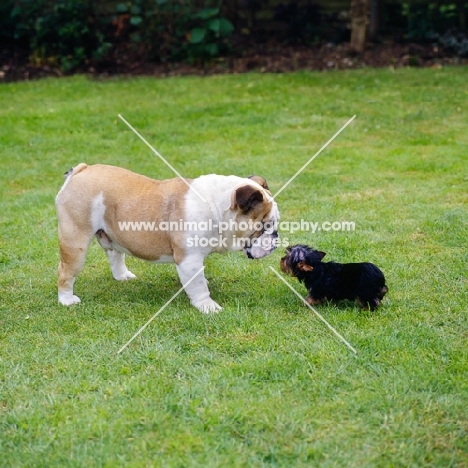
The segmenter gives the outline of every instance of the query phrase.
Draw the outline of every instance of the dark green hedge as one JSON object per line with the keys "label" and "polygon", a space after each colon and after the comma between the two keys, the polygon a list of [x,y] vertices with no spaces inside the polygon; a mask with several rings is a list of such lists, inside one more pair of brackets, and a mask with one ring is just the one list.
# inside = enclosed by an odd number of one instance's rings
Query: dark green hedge
{"label": "dark green hedge", "polygon": [[116,4],[111,8],[108,3],[104,10],[102,4],[94,0],[6,0],[0,7],[0,34],[2,40],[21,45],[29,48],[32,62],[55,65],[66,71],[75,69],[83,64],[97,62],[104,59],[114,44],[126,42],[142,45],[147,52],[150,59],[162,61],[176,60],[203,61],[229,52],[234,28],[232,24],[222,13],[217,1],[207,2],[201,7],[194,2],[181,0],[135,0]]}
{"label": "dark green hedge", "polygon": [[[135,45],[140,54],[142,50],[150,61],[206,61],[232,51],[234,36],[243,37],[245,41],[272,39],[289,43],[311,43],[323,41],[344,41],[349,37],[346,18],[337,23],[332,18],[342,18],[349,3],[344,1],[336,14],[324,7],[323,0],[206,0],[131,0],[126,2],[89,0],[3,0],[0,4],[0,38],[3,44],[18,45],[28,49],[32,63],[55,65],[66,71],[105,60],[113,47],[123,43]],[[433,41],[450,48],[460,55],[468,55],[468,38],[465,33],[468,0],[440,1],[420,1],[374,0],[379,7],[379,28],[381,33],[413,41]],[[263,27],[263,35],[254,34],[269,22],[270,28]],[[330,30],[337,26],[338,32],[330,36]]]}

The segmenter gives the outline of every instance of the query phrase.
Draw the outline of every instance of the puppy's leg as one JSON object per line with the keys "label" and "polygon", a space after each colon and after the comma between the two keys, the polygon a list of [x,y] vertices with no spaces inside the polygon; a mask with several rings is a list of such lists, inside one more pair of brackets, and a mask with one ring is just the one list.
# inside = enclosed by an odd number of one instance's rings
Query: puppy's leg
{"label": "puppy's leg", "polygon": [[368,310],[373,311],[379,307],[381,303],[381,301],[377,298],[365,299],[361,297],[356,297],[356,301],[360,307],[364,310]]}
{"label": "puppy's leg", "polygon": [[111,269],[114,279],[121,281],[136,278],[136,275],[129,271],[125,263],[125,254],[116,251],[112,249],[106,249],[106,253],[108,257],[110,264]]}
{"label": "puppy's leg", "polygon": [[204,256],[200,255],[191,255],[186,257],[176,265],[180,280],[190,300],[191,304],[204,313],[219,312],[222,308],[216,302],[211,299],[207,281],[204,275],[203,270],[196,274],[203,266]]}
{"label": "puppy's leg", "polygon": [[71,224],[62,225],[59,220],[59,234],[60,256],[60,261],[58,269],[58,297],[59,303],[67,306],[81,302],[79,297],[73,294],[73,286],[77,276],[83,268],[85,262],[86,254],[92,239],[92,232],[86,233],[79,232],[79,228]]}
{"label": "puppy's leg", "polygon": [[125,263],[125,254],[117,251],[113,248],[112,242],[104,231],[101,229],[96,232],[96,238],[98,242],[105,251],[107,255],[109,260],[112,273],[114,279],[121,281],[136,278],[136,277],[133,273],[129,271]]}
{"label": "puppy's leg", "polygon": [[318,305],[323,303],[327,300],[326,296],[325,298],[318,299],[314,298],[309,294],[305,299],[308,304],[313,305]]}

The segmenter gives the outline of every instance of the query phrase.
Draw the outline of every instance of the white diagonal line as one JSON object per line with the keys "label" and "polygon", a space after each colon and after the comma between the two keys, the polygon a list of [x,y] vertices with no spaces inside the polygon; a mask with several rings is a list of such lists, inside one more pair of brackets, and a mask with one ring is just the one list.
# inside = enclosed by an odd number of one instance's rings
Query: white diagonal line
{"label": "white diagonal line", "polygon": [[269,268],[291,289],[294,293],[296,295],[314,312],[319,319],[323,321],[332,332],[343,342],[344,342],[347,347],[356,354],[358,354],[354,347],[352,347],[350,343],[329,324],[308,302],[290,285],[281,276],[271,265]]}
{"label": "white diagonal line", "polygon": [[140,134],[120,113],[118,116],[137,136],[157,155],[176,175],[192,190],[197,194],[200,199],[207,203],[207,202],[201,194],[187,182],[187,181],[168,161]]}
{"label": "white diagonal line", "polygon": [[274,198],[282,192],[311,162],[345,129],[356,117],[355,114],[346,124],[342,126],[340,130],[330,139],[316,152],[314,156],[313,156],[298,170],[294,176],[289,179],[283,186],[273,197]]}
{"label": "white diagonal line", "polygon": [[192,282],[199,273],[203,271],[205,267],[204,266],[199,270],[198,270],[196,274],[184,285],[164,304],[156,314],[154,314],[152,318],[136,332],[133,336],[125,345],[121,347],[117,354],[119,354],[138,336],[156,317],[175,299],[184,289],[187,286]]}

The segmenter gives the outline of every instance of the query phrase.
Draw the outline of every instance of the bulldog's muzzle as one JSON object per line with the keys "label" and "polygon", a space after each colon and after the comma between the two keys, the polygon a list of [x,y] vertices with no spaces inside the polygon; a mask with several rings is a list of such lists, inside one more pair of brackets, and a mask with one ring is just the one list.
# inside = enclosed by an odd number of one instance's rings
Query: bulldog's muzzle
{"label": "bulldog's muzzle", "polygon": [[256,238],[251,241],[250,245],[245,247],[244,251],[248,258],[253,259],[259,259],[264,257],[268,255],[277,248],[277,241],[278,235],[277,230],[273,232],[266,232],[259,237]]}

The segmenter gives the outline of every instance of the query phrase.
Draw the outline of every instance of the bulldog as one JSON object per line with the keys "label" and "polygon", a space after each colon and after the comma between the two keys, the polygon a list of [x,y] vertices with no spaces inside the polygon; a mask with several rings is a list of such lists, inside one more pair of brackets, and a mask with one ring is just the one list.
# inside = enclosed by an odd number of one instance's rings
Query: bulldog
{"label": "bulldog", "polygon": [[89,166],[83,162],[66,173],[66,179],[56,198],[60,260],[58,271],[58,301],[67,306],[81,302],[73,291],[75,279],[84,266],[86,253],[94,236],[108,256],[113,277],[117,280],[128,280],[136,277],[125,265],[125,254],[155,263],[175,263],[180,280],[193,306],[205,313],[220,311],[221,307],[210,297],[203,265],[205,257],[214,252],[220,253],[243,250],[249,258],[260,258],[270,253],[276,246],[279,211],[264,179],[257,176],[246,178],[211,174],[192,179],[155,180],[118,167],[98,164]]}

